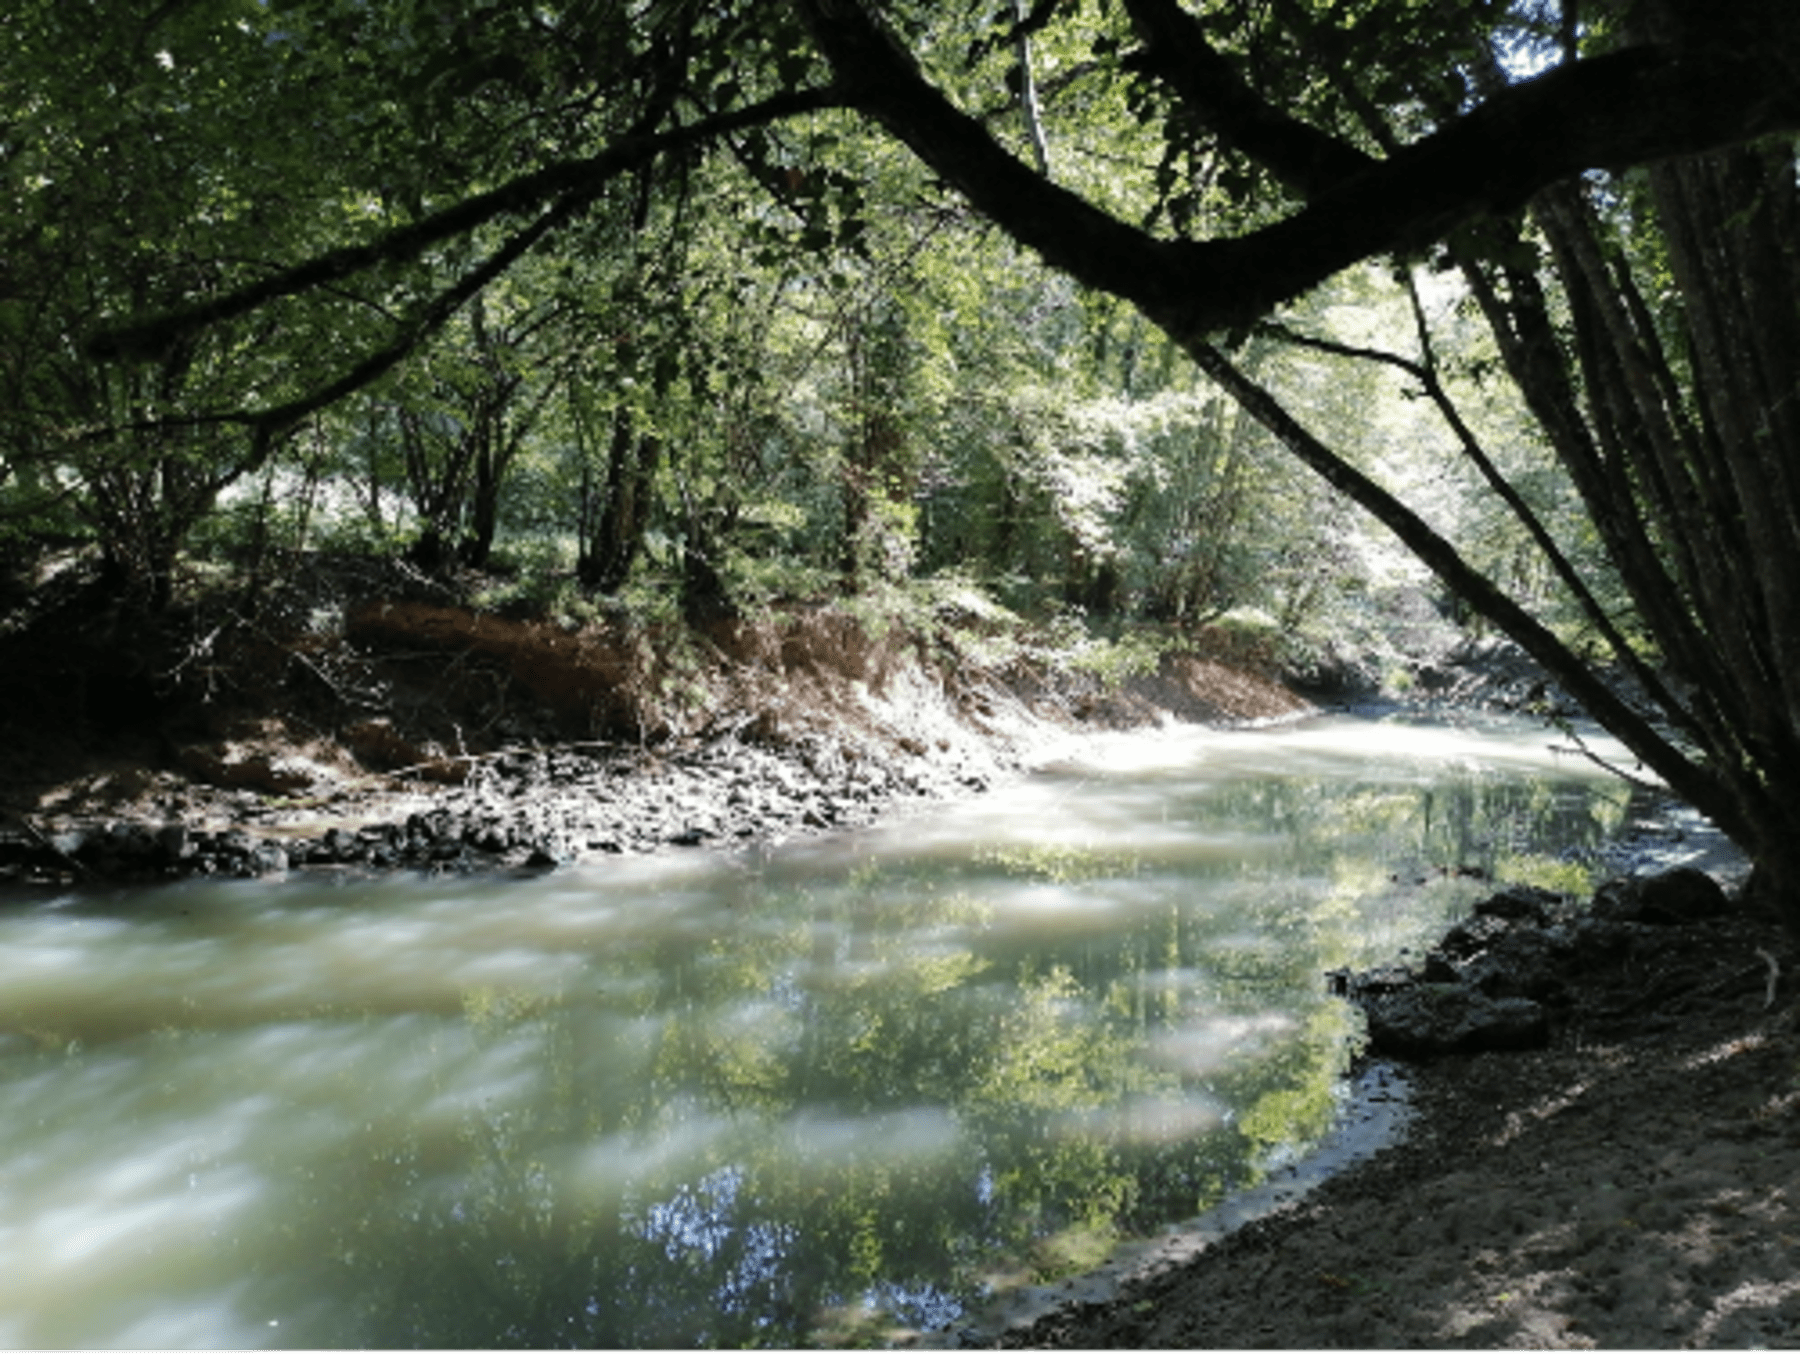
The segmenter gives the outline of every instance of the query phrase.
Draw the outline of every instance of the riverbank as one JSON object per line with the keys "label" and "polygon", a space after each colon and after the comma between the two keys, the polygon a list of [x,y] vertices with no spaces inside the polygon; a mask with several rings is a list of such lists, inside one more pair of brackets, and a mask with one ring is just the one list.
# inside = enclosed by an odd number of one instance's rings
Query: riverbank
{"label": "riverbank", "polygon": [[[1793,952],[1771,921],[1733,913],[1639,927],[1627,945],[1585,968],[1542,1049],[1438,1056],[1408,1067],[1413,1118],[1405,1138],[1276,1212],[1179,1259],[1153,1263],[1102,1302],[1072,1302],[999,1339],[1001,1347],[1547,1348],[1778,1347],[1800,1345],[1800,1040],[1793,1001]],[[1742,884],[1742,863],[1691,817],[1678,812],[1642,826],[1633,849],[1640,869],[1701,865],[1733,887]],[[1763,951],[1777,958],[1782,981],[1772,990]]]}
{"label": "riverbank", "polygon": [[696,629],[505,615],[387,563],[356,569],[316,561],[251,611],[191,612],[153,628],[72,605],[0,639],[0,737],[11,751],[0,774],[0,881],[28,887],[205,876],[265,877],[303,870],[533,871],[630,853],[761,844],[866,825],[886,815],[984,790],[1052,757],[1086,732],[1183,720],[1231,725],[1300,716],[1313,708],[1226,637],[1199,635],[1178,644],[1049,643],[972,594],[911,616],[813,604]]}

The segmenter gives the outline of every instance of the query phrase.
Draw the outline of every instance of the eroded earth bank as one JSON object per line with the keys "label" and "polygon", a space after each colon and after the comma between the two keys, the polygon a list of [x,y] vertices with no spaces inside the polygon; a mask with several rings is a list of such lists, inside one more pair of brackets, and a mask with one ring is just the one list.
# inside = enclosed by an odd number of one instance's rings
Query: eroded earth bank
{"label": "eroded earth bank", "polygon": [[1045,756],[1074,733],[1170,719],[1239,722],[1303,714],[1307,703],[1228,652],[1165,652],[1127,671],[1071,670],[971,602],[910,621],[815,605],[694,630],[599,624],[579,627],[487,611],[391,564],[335,564],[261,599],[253,614],[229,605],[151,627],[72,603],[0,642],[0,732],[11,750],[0,776],[0,876],[27,885],[208,876],[271,876],[294,870],[535,870],[618,853],[742,845],[859,826],[900,807],[978,791]]}

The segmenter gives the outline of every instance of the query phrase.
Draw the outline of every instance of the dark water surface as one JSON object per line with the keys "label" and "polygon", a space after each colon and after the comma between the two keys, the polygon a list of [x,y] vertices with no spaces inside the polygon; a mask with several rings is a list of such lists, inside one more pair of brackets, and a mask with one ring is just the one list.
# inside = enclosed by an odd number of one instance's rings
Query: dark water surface
{"label": "dark water surface", "polygon": [[194,885],[10,904],[0,915],[0,1338],[5,1346],[730,1346],[864,1343],[958,1319],[979,1295],[1093,1266],[1117,1240],[1205,1210],[1330,1129],[1356,1032],[1349,1008],[1324,994],[1323,970],[1380,961],[1426,940],[1482,890],[1459,869],[1578,887],[1579,861],[1621,825],[1628,791],[1523,721],[1457,728],[1334,717],[1263,731],[1168,730],[1114,737],[1022,784],[869,831],[741,857],[683,851],[525,880]]}

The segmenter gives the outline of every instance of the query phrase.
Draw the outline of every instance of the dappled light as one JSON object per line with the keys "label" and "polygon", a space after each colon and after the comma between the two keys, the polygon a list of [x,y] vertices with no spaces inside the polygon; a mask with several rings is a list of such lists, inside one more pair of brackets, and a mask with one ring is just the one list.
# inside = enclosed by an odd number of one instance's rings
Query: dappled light
{"label": "dappled light", "polygon": [[[0,1273],[0,1344],[709,1347],[944,1342],[1101,1332],[1119,1343],[1750,1343],[1800,1337],[1791,1251],[1800,868],[1800,7],[1789,0],[1231,2],[830,0],[373,4],[366,0],[10,1],[0,12]],[[1389,1056],[1414,1060],[1424,1137],[1374,1156],[1409,1110]],[[1173,1268],[1216,1245],[1211,1267],[1173,1304]]]}

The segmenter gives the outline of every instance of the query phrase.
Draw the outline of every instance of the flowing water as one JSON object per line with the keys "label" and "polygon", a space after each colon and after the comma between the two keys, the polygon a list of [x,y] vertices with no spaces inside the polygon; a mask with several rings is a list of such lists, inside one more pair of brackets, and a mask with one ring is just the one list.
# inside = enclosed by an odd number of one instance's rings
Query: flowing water
{"label": "flowing water", "polygon": [[1463,871],[1566,882],[1627,814],[1627,790],[1525,722],[1459,728],[1333,717],[1261,731],[1168,730],[1112,737],[1022,784],[865,831],[740,857],[681,851],[533,878],[205,884],[12,901],[0,909],[0,1338],[5,1346],[724,1346],[854,1343],[956,1320],[980,1294],[1097,1265],[1114,1240],[1198,1213],[1302,1151],[1332,1125],[1356,1024],[1320,976],[1422,944],[1481,889]]}

